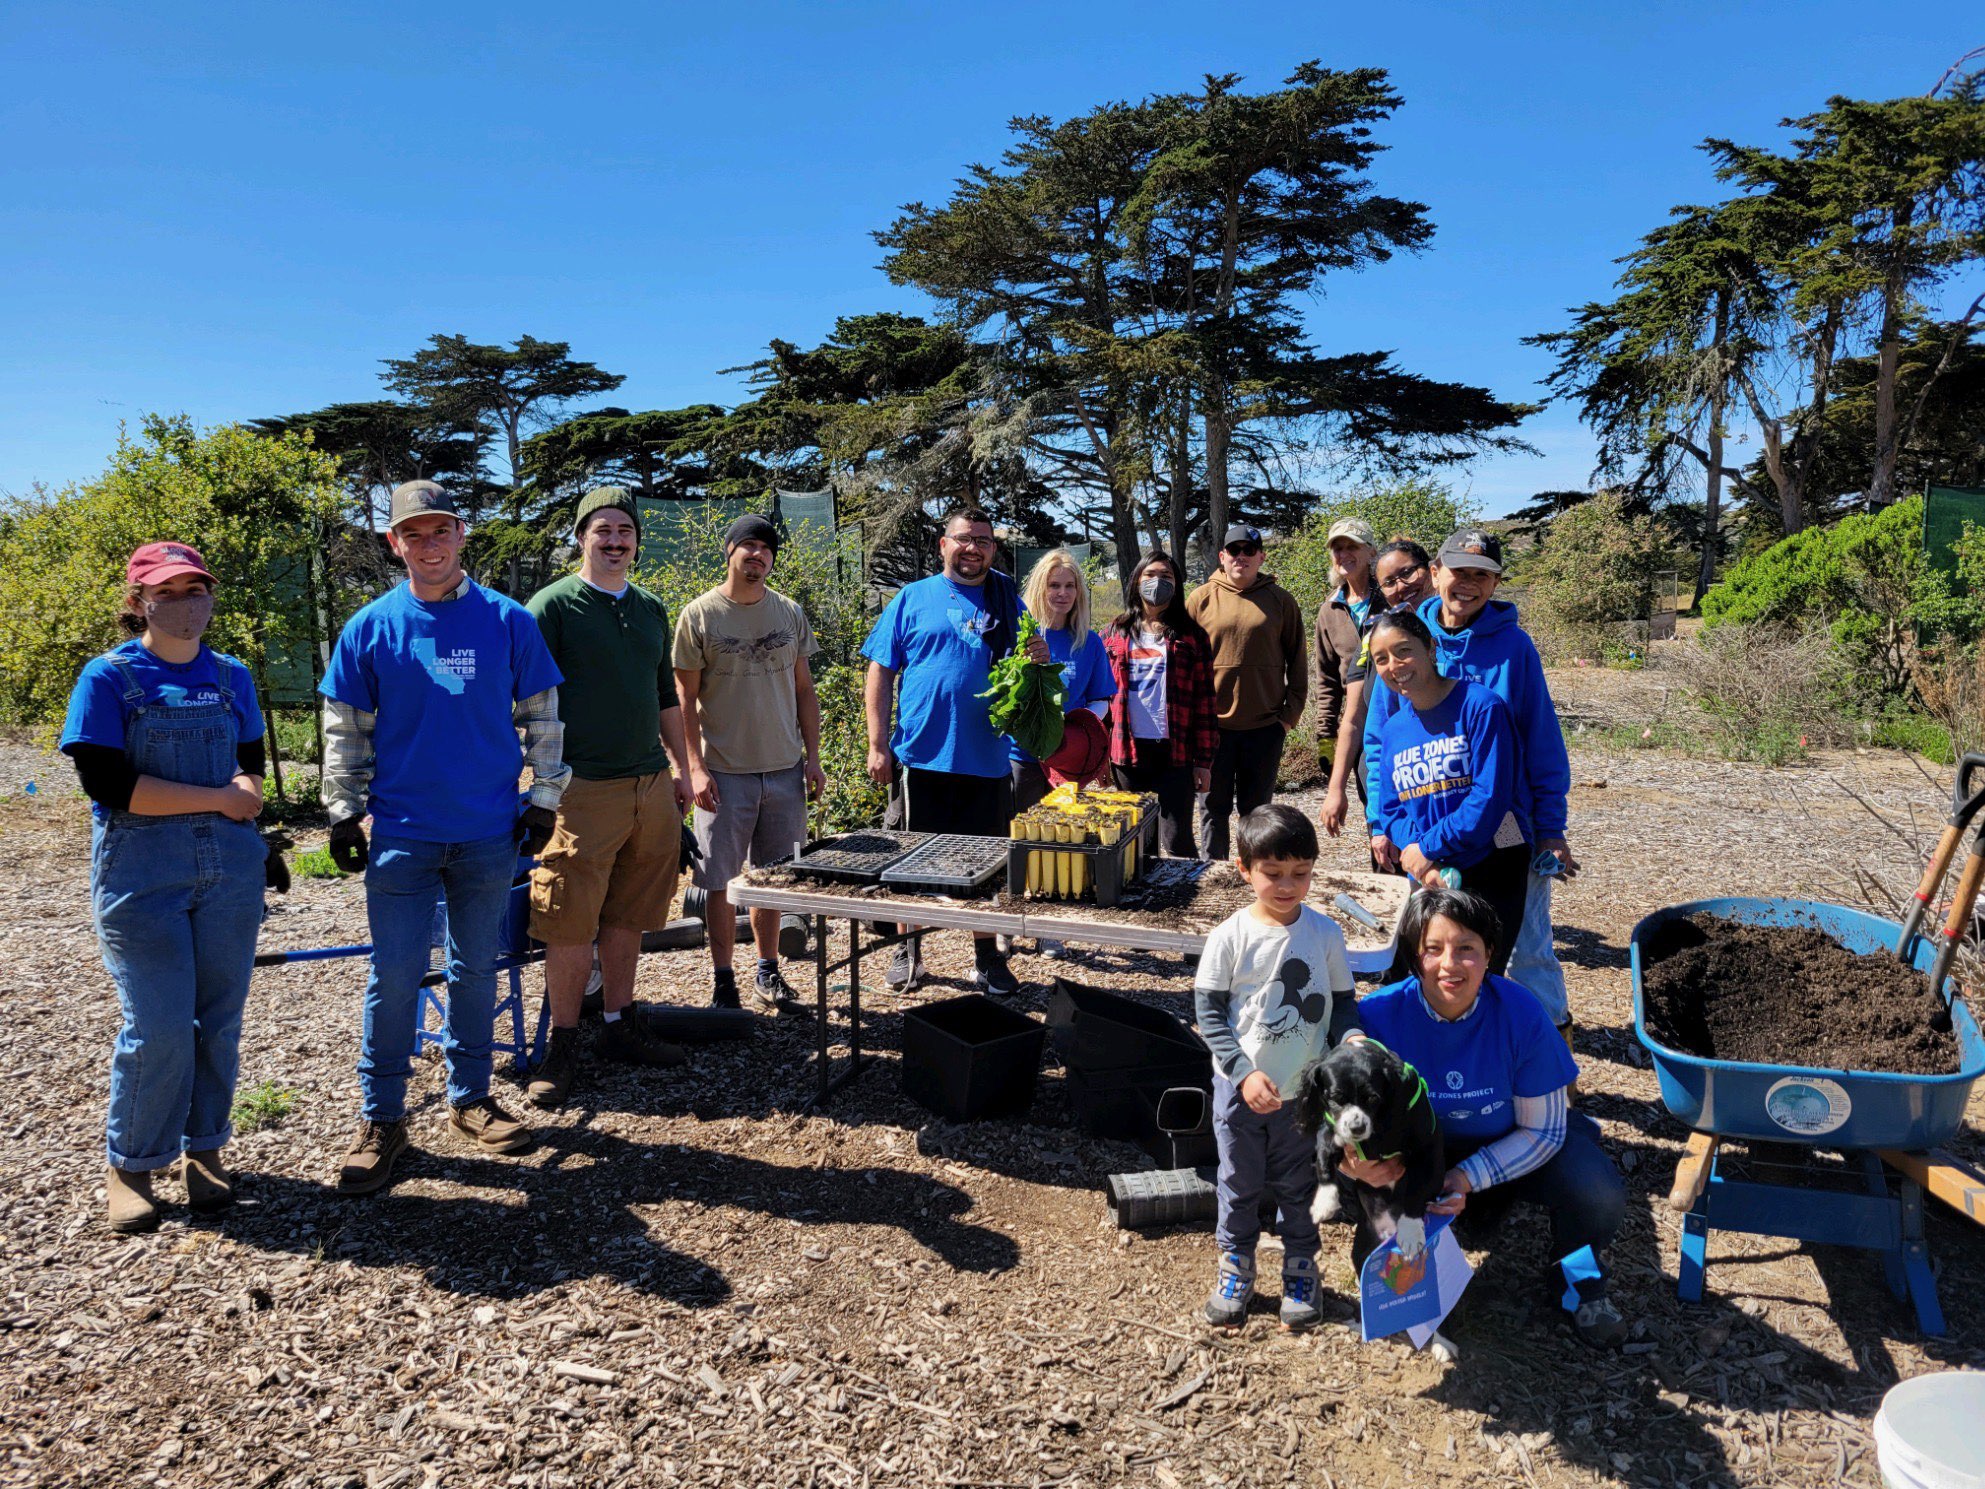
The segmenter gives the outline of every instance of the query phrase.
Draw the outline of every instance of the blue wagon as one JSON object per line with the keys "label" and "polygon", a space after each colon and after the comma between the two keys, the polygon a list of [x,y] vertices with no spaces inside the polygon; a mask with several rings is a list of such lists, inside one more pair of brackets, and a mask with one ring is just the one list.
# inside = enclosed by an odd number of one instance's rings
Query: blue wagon
{"label": "blue wagon", "polygon": [[[1664,925],[1703,912],[1755,925],[1815,927],[1861,955],[1890,955],[1904,929],[1900,923],[1832,904],[1781,898],[1720,898],[1669,906],[1643,919],[1632,932],[1630,952],[1635,1035],[1651,1055],[1665,1106],[1692,1129],[1716,1138],[1800,1145],[1842,1153],[1861,1179],[1857,1190],[1763,1181],[1723,1170],[1721,1154],[1709,1152],[1707,1176],[1684,1221],[1677,1294],[1687,1302],[1702,1297],[1709,1232],[1722,1229],[1879,1251],[1892,1292],[1913,1304],[1923,1333],[1942,1334],[1945,1328],[1923,1242],[1922,1189],[1911,1179],[1885,1171],[1878,1149],[1922,1152],[1947,1140],[1960,1126],[1972,1087],[1985,1071],[1985,1041],[1962,1000],[1947,990],[1961,1067],[1952,1075],[1911,1075],[1713,1060],[1665,1047],[1646,1028],[1643,980],[1648,946]],[[1938,958],[1938,946],[1926,940],[1913,943],[1912,964],[1928,973]]]}

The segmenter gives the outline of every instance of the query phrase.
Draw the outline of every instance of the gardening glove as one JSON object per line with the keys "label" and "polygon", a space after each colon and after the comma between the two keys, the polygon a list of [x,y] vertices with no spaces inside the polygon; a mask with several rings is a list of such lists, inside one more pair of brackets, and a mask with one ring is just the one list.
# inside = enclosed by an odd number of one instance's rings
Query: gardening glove
{"label": "gardening glove", "polygon": [[1318,758],[1320,771],[1327,779],[1333,769],[1337,744],[1335,736],[1323,738],[1318,745]]}
{"label": "gardening glove", "polygon": [[685,875],[695,873],[700,867],[703,856],[695,835],[685,826],[680,835],[679,860],[679,873]]}
{"label": "gardening glove", "polygon": [[549,843],[556,827],[556,815],[553,809],[533,805],[525,808],[518,823],[517,838],[521,855],[536,859]]}
{"label": "gardening glove", "polygon": [[274,843],[265,840],[265,886],[279,894],[287,894],[291,888],[291,876],[289,868],[280,851]]}
{"label": "gardening glove", "polygon": [[329,833],[328,852],[334,864],[346,873],[359,874],[364,872],[369,861],[366,836],[360,819],[354,816],[334,824]]}

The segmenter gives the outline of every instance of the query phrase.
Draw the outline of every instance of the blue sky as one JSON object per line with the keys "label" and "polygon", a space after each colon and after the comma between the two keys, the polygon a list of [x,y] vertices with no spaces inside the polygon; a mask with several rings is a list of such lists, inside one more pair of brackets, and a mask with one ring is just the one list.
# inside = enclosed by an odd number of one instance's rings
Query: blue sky
{"label": "blue sky", "polygon": [[[1310,318],[1322,351],[1393,348],[1405,368],[1534,399],[1545,358],[1518,342],[1609,287],[1615,259],[1673,205],[1715,192],[1696,144],[1710,134],[1774,142],[1779,117],[1814,109],[1832,92],[1874,97],[1921,92],[1985,31],[1974,3],[1368,5],[1111,3],[1000,5],[771,4],[56,6],[15,8],[0,35],[0,305],[0,492],[85,478],[102,468],[121,418],[183,410],[205,425],[378,396],[378,359],[410,352],[439,330],[495,342],[533,333],[629,377],[613,401],[646,408],[737,396],[718,370],[751,359],[772,336],[810,344],[842,313],[928,307],[883,277],[870,235],[909,200],[941,201],[965,164],[997,157],[1013,114],[1065,115],[1229,71],[1271,87],[1299,60],[1388,68],[1404,97],[1375,174],[1381,190],[1426,202],[1438,233],[1426,255],[1327,282]],[[1493,512],[1544,488],[1586,485],[1592,446],[1569,413],[1552,408],[1525,427],[1542,456],[1481,460],[1457,478]]]}

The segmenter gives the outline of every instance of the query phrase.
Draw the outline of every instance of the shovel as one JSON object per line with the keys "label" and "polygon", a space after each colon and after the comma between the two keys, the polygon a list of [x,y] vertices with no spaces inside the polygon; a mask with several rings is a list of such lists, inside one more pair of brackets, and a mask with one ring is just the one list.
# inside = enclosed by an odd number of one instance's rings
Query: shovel
{"label": "shovel", "polygon": [[[1985,788],[1973,789],[1973,775],[1985,766],[1985,754],[1968,754],[1959,762],[1949,816],[1904,921],[1895,949],[1897,957],[1912,965],[1915,944],[1930,906],[1969,825],[1985,805]],[[1933,1002],[1932,1027],[1941,1033],[1951,1028],[1951,1012],[1941,989],[1969,926],[1972,912],[1985,881],[1985,841],[1974,835],[1970,852],[1959,876],[1945,924],[1931,934],[1938,948],[1929,975]]]}

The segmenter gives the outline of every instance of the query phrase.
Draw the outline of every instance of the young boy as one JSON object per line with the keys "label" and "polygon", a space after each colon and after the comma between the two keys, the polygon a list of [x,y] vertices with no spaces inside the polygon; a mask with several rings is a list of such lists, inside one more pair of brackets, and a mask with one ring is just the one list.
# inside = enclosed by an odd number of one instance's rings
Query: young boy
{"label": "young boy", "polygon": [[1241,1326],[1254,1288],[1259,1199],[1265,1188],[1277,1201],[1284,1252],[1281,1325],[1296,1331],[1318,1324],[1316,1256],[1320,1239],[1310,1209],[1317,1182],[1313,1145],[1296,1128],[1291,1098],[1303,1068],[1357,1029],[1356,1002],[1342,934],[1329,919],[1305,904],[1319,847],[1313,826],[1303,814],[1286,804],[1268,804],[1247,814],[1239,828],[1237,865],[1256,895],[1253,904],[1235,913],[1209,936],[1194,984],[1198,1025],[1215,1058],[1214,1122],[1218,1152],[1218,1274],[1204,1313],[1216,1328]]}

